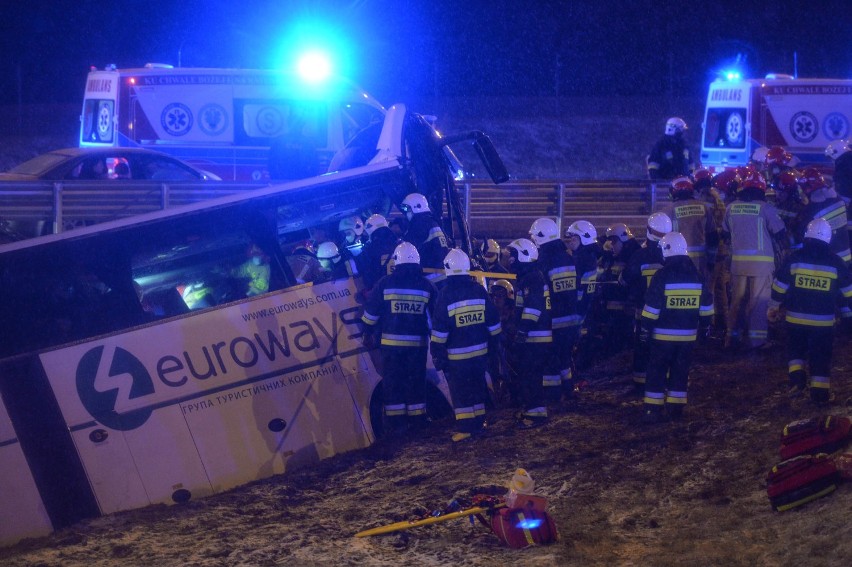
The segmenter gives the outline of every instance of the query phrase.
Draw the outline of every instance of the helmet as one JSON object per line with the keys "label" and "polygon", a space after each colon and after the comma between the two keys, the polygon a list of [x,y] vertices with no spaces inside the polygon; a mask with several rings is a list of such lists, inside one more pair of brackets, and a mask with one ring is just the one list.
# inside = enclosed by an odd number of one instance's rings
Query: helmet
{"label": "helmet", "polygon": [[713,177],[712,173],[708,169],[701,167],[694,171],[692,175],[693,183],[695,189],[703,189],[711,187]]}
{"label": "helmet", "polygon": [[773,146],[767,151],[764,162],[767,166],[772,165],[776,165],[787,166],[792,162],[793,158],[792,154],[788,152],[781,146]]}
{"label": "helmet", "polygon": [[420,257],[419,253],[414,245],[408,242],[401,242],[395,249],[392,258],[394,265],[409,264],[420,264]]}
{"label": "helmet", "polygon": [[681,133],[688,128],[684,120],[678,117],[672,117],[667,120],[665,127],[665,135],[673,135]]}
{"label": "helmet", "polygon": [[816,218],[808,223],[804,236],[804,238],[812,238],[820,240],[826,243],[830,243],[832,238],[832,230],[830,224],[823,218]]}
{"label": "helmet", "polygon": [[580,238],[581,244],[586,245],[593,244],[597,238],[597,232],[594,226],[590,222],[583,220],[572,222],[566,230],[566,236],[575,235]]}
{"label": "helmet", "polygon": [[755,149],[750,160],[756,163],[762,164],[766,164],[766,157],[769,149],[764,146],[762,146]]}
{"label": "helmet", "polygon": [[662,251],[663,257],[666,258],[673,256],[687,256],[687,244],[685,239],[680,232],[669,232],[660,240],[660,244]]}
{"label": "helmet", "polygon": [[805,194],[808,195],[819,189],[827,187],[825,180],[821,173],[815,168],[811,167],[804,170],[798,180]]}
{"label": "helmet", "polygon": [[694,196],[694,186],[692,181],[687,176],[683,176],[673,179],[670,190],[671,195],[673,198],[686,197],[690,197]]}
{"label": "helmet", "polygon": [[313,242],[310,240],[306,240],[298,243],[294,246],[291,252],[291,255],[304,256],[316,256],[316,251]]}
{"label": "helmet", "polygon": [[622,223],[617,223],[612,225],[606,229],[606,238],[617,237],[621,242],[625,242],[628,240],[633,238],[633,235],[628,226]]}
{"label": "helmet", "polygon": [[518,261],[522,263],[530,263],[535,262],[538,258],[538,250],[533,242],[524,238],[523,238],[512,241],[508,246],[508,248],[516,250]]}
{"label": "helmet", "polygon": [[558,228],[556,222],[550,218],[540,218],[534,221],[529,231],[530,236],[534,243],[539,246],[545,243],[559,238]]}
{"label": "helmet", "polygon": [[500,245],[496,240],[492,239],[488,239],[480,244],[480,250],[482,257],[498,256],[500,252]]}
{"label": "helmet", "polygon": [[401,204],[401,209],[405,212],[420,213],[425,212],[429,212],[430,210],[426,197],[419,193],[411,193],[404,198]]}
{"label": "helmet", "polygon": [[767,185],[765,179],[762,174],[761,174],[755,170],[747,170],[746,176],[743,178],[742,185],[742,189],[755,188],[765,193],[767,189]]}
{"label": "helmet", "polygon": [[835,160],[843,154],[852,150],[852,142],[848,139],[838,139],[829,143],[825,150],[825,155]]}
{"label": "helmet", "polygon": [[492,283],[489,291],[493,292],[495,287],[503,288],[505,290],[508,299],[513,300],[515,299],[514,289],[512,285],[508,280],[504,279],[500,279]]}
{"label": "helmet", "polygon": [[383,227],[388,227],[388,223],[384,216],[377,214],[372,214],[367,220],[364,225],[364,230],[370,237],[376,229]]}
{"label": "helmet", "polygon": [[739,189],[741,187],[742,181],[737,171],[733,169],[723,171],[715,176],[713,180],[713,186],[719,191],[727,193],[736,193]]}
{"label": "helmet", "polygon": [[318,259],[333,259],[331,258],[339,257],[340,253],[336,243],[329,241],[318,244],[316,255]]}
{"label": "helmet", "polygon": [[343,232],[349,230],[353,231],[356,236],[360,236],[364,231],[364,224],[359,217],[348,217],[341,219],[338,226],[338,231]]}
{"label": "helmet", "polygon": [[796,189],[798,184],[799,172],[793,169],[787,169],[779,174],[776,183],[778,189],[788,191],[792,191]]}
{"label": "helmet", "polygon": [[469,257],[465,252],[457,248],[449,250],[443,261],[446,276],[464,275],[469,274],[471,266]]}
{"label": "helmet", "polygon": [[650,215],[647,222],[647,232],[646,236],[649,241],[659,242],[664,235],[672,231],[672,222],[670,218],[667,214],[661,212],[657,212]]}

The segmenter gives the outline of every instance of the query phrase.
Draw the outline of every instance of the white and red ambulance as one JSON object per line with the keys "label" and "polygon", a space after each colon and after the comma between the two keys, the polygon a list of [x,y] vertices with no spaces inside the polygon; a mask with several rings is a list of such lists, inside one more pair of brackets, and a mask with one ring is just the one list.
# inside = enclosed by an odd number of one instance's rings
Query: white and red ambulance
{"label": "white and red ambulance", "polygon": [[747,164],[755,150],[761,147],[782,146],[799,159],[800,164],[831,168],[832,164],[823,153],[830,141],[849,137],[852,117],[852,79],[806,79],[783,75],[769,74],[765,79],[750,79],[733,81],[717,80],[710,84],[705,110],[700,158],[701,164],[712,171],[718,171]]}
{"label": "white and red ambulance", "polygon": [[162,151],[214,173],[224,180],[265,180],[270,178],[270,164],[275,168],[278,155],[291,156],[313,175],[324,173],[333,155],[366,126],[384,120],[385,109],[379,102],[357,86],[340,78],[312,85],[293,75],[277,70],[182,68],[150,63],[141,68],[121,69],[110,66],[102,70],[92,69],[87,77],[81,119],[80,146],[140,146]]}

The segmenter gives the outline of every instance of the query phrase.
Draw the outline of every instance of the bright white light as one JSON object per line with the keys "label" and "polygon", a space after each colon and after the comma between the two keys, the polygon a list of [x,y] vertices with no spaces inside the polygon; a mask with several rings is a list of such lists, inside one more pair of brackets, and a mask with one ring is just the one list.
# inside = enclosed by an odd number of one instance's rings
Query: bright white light
{"label": "bright white light", "polygon": [[302,55],[298,61],[297,68],[299,75],[306,81],[312,83],[318,83],[324,81],[330,77],[331,73],[331,62],[328,56],[324,53],[313,51]]}
{"label": "bright white light", "polygon": [[725,78],[729,81],[739,81],[741,78],[741,74],[739,71],[735,70],[728,70],[730,71],[725,71],[724,74]]}

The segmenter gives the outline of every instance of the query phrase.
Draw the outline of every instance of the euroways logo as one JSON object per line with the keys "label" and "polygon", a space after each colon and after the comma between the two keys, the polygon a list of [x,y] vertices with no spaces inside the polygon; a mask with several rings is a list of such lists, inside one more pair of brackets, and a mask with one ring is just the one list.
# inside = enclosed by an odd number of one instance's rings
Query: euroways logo
{"label": "euroways logo", "polygon": [[115,410],[118,400],[131,400],[155,393],[153,381],[149,373],[142,363],[131,353],[119,347],[105,354],[105,346],[98,346],[85,353],[77,366],[76,379],[76,387],[80,400],[84,407],[94,418],[105,426],[115,430],[126,431],[141,427],[154,411],[150,408],[120,414]]}

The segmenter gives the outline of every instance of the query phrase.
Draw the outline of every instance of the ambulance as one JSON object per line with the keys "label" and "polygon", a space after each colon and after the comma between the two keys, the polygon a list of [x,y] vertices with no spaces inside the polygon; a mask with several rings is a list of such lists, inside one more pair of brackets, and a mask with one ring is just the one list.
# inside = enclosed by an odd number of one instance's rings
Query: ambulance
{"label": "ambulance", "polygon": [[801,161],[799,167],[812,165],[833,170],[833,165],[823,152],[830,141],[849,137],[852,114],[852,80],[840,79],[813,79],[795,78],[789,75],[771,74],[762,79],[718,80],[711,83],[705,109],[700,157],[701,164],[714,172],[747,164],[756,149],[763,147],[783,146]]}
{"label": "ambulance", "polygon": [[309,83],[297,76],[275,70],[188,68],[150,63],[141,68],[118,69],[113,65],[90,71],[85,86],[79,141],[80,147],[135,146],[158,150],[214,173],[224,180],[261,181],[269,179],[297,179],[325,173],[332,157],[361,130],[384,119],[385,108],[364,90],[343,79],[334,79],[321,83]]}

